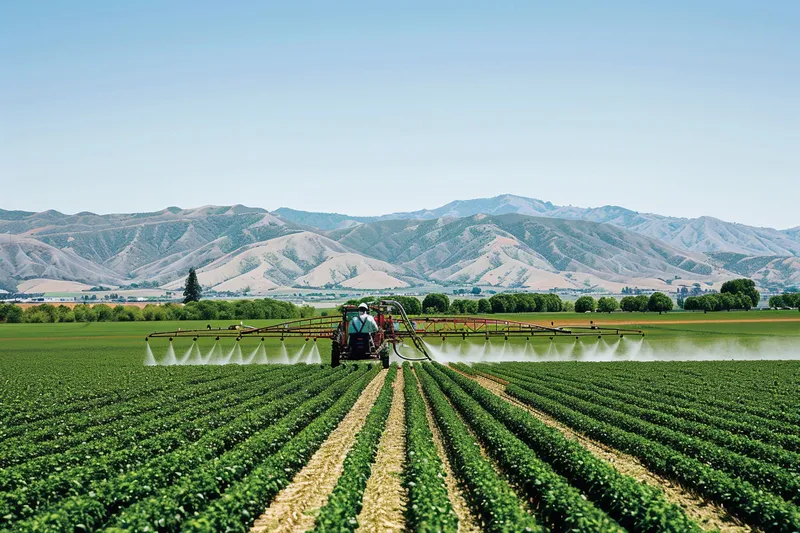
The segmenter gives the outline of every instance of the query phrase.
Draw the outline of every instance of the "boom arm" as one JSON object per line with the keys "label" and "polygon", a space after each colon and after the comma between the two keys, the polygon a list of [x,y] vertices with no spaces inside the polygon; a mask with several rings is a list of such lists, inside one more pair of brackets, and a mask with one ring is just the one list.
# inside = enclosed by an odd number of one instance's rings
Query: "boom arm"
{"label": "boom arm", "polygon": [[[589,326],[573,326],[551,327],[525,322],[466,316],[419,317],[410,319],[398,302],[388,300],[381,303],[395,307],[399,314],[399,319],[393,319],[390,315],[385,322],[391,329],[386,331],[387,337],[400,340],[409,338],[418,350],[426,354],[421,338],[429,337],[463,337],[476,337],[495,338],[547,336],[552,337],[577,336],[595,336],[635,334],[643,334],[640,330],[609,327]],[[280,338],[333,339],[341,322],[341,317],[331,316],[299,319],[259,328],[243,326],[232,326],[228,328],[211,328],[195,330],[181,330],[151,333],[147,338],[164,338],[185,337],[206,338],[210,337],[227,338],[261,337]]]}

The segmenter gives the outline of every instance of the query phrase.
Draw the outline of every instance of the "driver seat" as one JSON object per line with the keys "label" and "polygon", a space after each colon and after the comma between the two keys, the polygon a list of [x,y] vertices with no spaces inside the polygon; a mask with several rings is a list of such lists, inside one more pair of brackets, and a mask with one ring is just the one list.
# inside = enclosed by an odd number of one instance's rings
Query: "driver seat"
{"label": "driver seat", "polygon": [[372,346],[372,336],[368,333],[349,333],[349,340],[351,356],[355,358],[365,358],[369,357]]}

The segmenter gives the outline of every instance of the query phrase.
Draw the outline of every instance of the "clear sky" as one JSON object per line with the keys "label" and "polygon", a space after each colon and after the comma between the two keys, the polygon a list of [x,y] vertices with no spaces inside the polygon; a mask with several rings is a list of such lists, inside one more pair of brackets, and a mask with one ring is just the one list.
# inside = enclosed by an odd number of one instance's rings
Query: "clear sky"
{"label": "clear sky", "polygon": [[784,228],[800,224],[800,1],[523,1],[281,2],[44,0],[0,3],[0,209],[125,212],[232,203],[371,215],[433,207],[455,200],[511,193],[585,207],[615,204],[642,211],[681,216],[711,215],[730,221]]}

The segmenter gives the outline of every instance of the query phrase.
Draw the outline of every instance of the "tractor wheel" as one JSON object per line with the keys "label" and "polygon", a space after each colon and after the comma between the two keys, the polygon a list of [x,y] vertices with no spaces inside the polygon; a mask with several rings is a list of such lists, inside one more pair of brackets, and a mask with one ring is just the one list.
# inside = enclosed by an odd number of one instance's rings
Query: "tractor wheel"
{"label": "tractor wheel", "polygon": [[339,366],[340,362],[340,347],[338,342],[334,341],[331,347],[331,367],[335,367]]}
{"label": "tractor wheel", "polygon": [[388,350],[385,350],[381,352],[380,358],[382,365],[383,369],[387,369],[390,367],[390,363]]}

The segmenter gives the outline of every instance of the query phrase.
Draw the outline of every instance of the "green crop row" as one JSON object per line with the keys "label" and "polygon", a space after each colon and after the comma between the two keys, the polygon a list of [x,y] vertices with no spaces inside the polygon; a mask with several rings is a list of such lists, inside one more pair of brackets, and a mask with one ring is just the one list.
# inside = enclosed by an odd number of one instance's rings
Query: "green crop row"
{"label": "green crop row", "polygon": [[374,369],[362,377],[344,392],[333,395],[336,400],[326,412],[317,418],[278,451],[257,467],[242,481],[231,486],[229,490],[184,524],[180,531],[209,533],[222,531],[229,532],[247,532],[252,524],[280,490],[289,484],[292,478],[308,461],[351,409],[362,392],[379,371],[380,367],[376,365]]}
{"label": "green crop row", "polygon": [[535,505],[536,512],[551,532],[620,532],[624,531],[612,518],[585,498],[583,494],[538,457],[535,452],[497,420],[494,413],[486,410],[444,373],[439,365],[426,365],[424,372],[430,374],[483,444],[489,455],[493,457],[504,471]]}
{"label": "green crop row", "polygon": [[800,512],[797,507],[776,496],[763,492],[749,483],[730,476],[668,447],[595,418],[587,416],[571,407],[579,400],[571,401],[567,399],[560,402],[530,392],[518,386],[511,384],[506,387],[507,393],[521,401],[546,413],[591,438],[639,458],[646,467],[656,473],[672,479],[701,495],[724,506],[729,512],[747,523],[768,531],[787,533],[796,533],[800,527]]}
{"label": "green crop row", "polygon": [[612,408],[651,423],[719,445],[726,449],[776,466],[796,473],[800,471],[800,455],[759,441],[737,435],[691,420],[680,418],[663,412],[658,404],[645,408],[633,404],[634,398],[622,400],[613,398],[608,393],[589,390],[585,387],[567,384],[554,379],[549,379],[535,375],[530,378],[538,381],[555,390]]}
{"label": "green crop row", "polygon": [[[253,387],[230,391],[218,401],[199,406],[203,417],[194,419],[188,415],[185,422],[172,431],[158,432],[128,448],[115,451],[95,450],[93,455],[71,456],[78,464],[72,468],[64,468],[58,465],[63,454],[49,456],[50,461],[39,461],[2,472],[7,485],[14,481],[14,489],[0,494],[0,516],[20,517],[30,515],[40,506],[67,496],[75,496],[89,492],[97,482],[132,471],[155,457],[172,452],[195,441],[208,432],[235,422],[238,417],[308,385],[308,372],[301,371],[293,377],[291,371],[279,375],[288,382],[274,388],[267,394],[263,394],[262,386],[273,386],[279,383],[266,381]],[[324,379],[332,372],[315,370],[312,379]],[[46,468],[41,472],[52,472],[43,479],[37,479],[38,473],[28,467]],[[253,398],[253,392],[260,395]]]}
{"label": "green crop row", "polygon": [[[524,389],[571,407],[587,415],[648,439],[660,443],[712,467],[747,481],[759,488],[792,501],[800,500],[800,477],[777,466],[750,458],[705,441],[637,417],[635,407],[620,402],[612,401],[600,395],[585,390],[573,389],[568,393],[560,391],[558,385],[521,378],[514,379],[508,374],[501,374],[505,378],[512,378],[514,384]],[[684,424],[696,424],[686,420]]]}
{"label": "green crop row", "polygon": [[356,441],[345,458],[342,472],[327,502],[322,508],[317,516],[314,531],[328,533],[341,533],[355,531],[358,526],[357,517],[362,507],[363,495],[377,451],[379,442],[391,409],[393,394],[392,385],[397,375],[397,368],[394,364],[390,369],[377,399],[366,419],[363,427],[356,436]]}
{"label": "green crop row", "polygon": [[[599,372],[603,377],[596,375],[590,376],[583,372],[573,372],[561,374],[544,373],[524,363],[501,365],[503,370],[512,371],[515,376],[537,377],[564,382],[580,387],[589,387],[600,393],[623,395],[622,401],[634,401],[636,405],[646,408],[656,405],[657,410],[729,431],[735,434],[748,436],[783,448],[788,451],[800,451],[800,429],[790,423],[748,413],[757,403],[764,402],[766,397],[773,404],[770,409],[776,417],[783,409],[775,397],[764,394],[758,387],[764,386],[762,382],[748,384],[745,377],[730,377],[731,381],[740,385],[736,396],[724,401],[719,394],[720,383],[727,379],[721,376],[706,376],[697,382],[686,381],[683,376],[668,375],[654,376],[638,369],[630,376]],[[705,402],[686,399],[694,389]],[[677,389],[674,384],[675,379],[682,381]],[[757,408],[762,415],[765,408]],[[707,405],[712,400],[715,405]]]}
{"label": "green crop row", "polygon": [[784,434],[786,424],[779,423],[765,424],[765,420],[737,413],[725,417],[718,411],[714,414],[706,413],[690,403],[681,401],[662,392],[647,391],[640,387],[633,389],[629,386],[624,386],[615,381],[590,383],[571,376],[557,376],[553,378],[581,386],[646,409],[653,409],[686,420],[690,420],[738,435],[744,436],[794,452],[800,452],[800,437]]}
{"label": "green crop row", "polygon": [[309,424],[326,412],[345,391],[363,378],[360,373],[353,374],[326,387],[299,408],[270,427],[252,436],[234,448],[220,455],[212,462],[207,462],[197,471],[188,473],[149,500],[140,500],[117,515],[110,525],[121,529],[141,531],[157,523],[163,530],[174,531],[180,528],[183,522],[206,507],[210,501],[223,496],[230,487],[247,476],[249,472],[278,451]]}
{"label": "green crop row", "polygon": [[[273,372],[268,374],[252,375],[245,379],[229,378],[194,387],[182,393],[167,397],[160,395],[154,399],[121,408],[113,415],[105,419],[71,424],[65,428],[52,429],[45,435],[43,430],[7,440],[3,445],[9,448],[0,458],[0,466],[6,467],[33,461],[37,458],[53,454],[64,456],[68,453],[79,456],[93,455],[95,451],[106,452],[131,446],[147,436],[166,430],[165,422],[172,419],[183,420],[191,415],[190,408],[196,405],[203,405],[216,398],[224,397],[232,388],[239,390],[252,385],[270,386],[283,378],[283,372]],[[253,387],[253,394],[258,393],[258,387]],[[125,431],[133,427],[137,431]]]}
{"label": "green crop row", "polygon": [[[32,432],[38,429],[69,423],[73,415],[82,418],[88,416],[102,416],[106,413],[112,413],[126,402],[170,392],[187,386],[198,385],[228,378],[231,372],[220,373],[220,369],[215,368],[210,371],[203,369],[186,367],[190,376],[180,380],[167,379],[168,374],[160,374],[152,380],[147,380],[146,375],[135,375],[142,383],[125,381],[124,376],[119,378],[118,384],[122,386],[100,393],[93,391],[87,396],[70,394],[70,388],[47,390],[46,403],[38,398],[29,401],[17,400],[12,403],[13,408],[9,409],[9,415],[4,421],[8,428],[7,433],[0,434],[1,437]],[[266,366],[252,371],[259,374],[272,371],[270,367]],[[76,371],[74,379],[79,379],[82,374]]]}
{"label": "green crop row", "polygon": [[[685,379],[677,380],[669,374],[660,376],[642,375],[638,371],[629,375],[622,374],[616,377],[614,381],[629,383],[634,390],[642,389],[666,393],[675,398],[689,401],[707,412],[723,414],[736,418],[744,414],[755,417],[768,423],[775,422],[782,431],[790,431],[795,435],[800,435],[800,416],[795,405],[793,409],[785,407],[785,400],[775,394],[769,394],[763,389],[770,385],[760,382],[748,385],[744,382],[745,376],[734,374],[726,378],[716,375],[710,375],[697,380]],[[711,368],[718,372],[721,367],[718,364]],[[708,394],[711,389],[715,394]]]}
{"label": "green crop row", "polygon": [[465,425],[431,376],[424,371],[425,365],[419,365],[417,374],[429,403],[435,420],[441,432],[453,469],[466,488],[469,503],[483,522],[486,531],[495,532],[521,531],[540,532],[545,531],[534,518],[523,510],[521,501],[504,479],[499,476],[490,462],[482,456],[480,445],[470,434]]}
{"label": "green crop row", "polygon": [[[172,452],[155,456],[139,468],[92,484],[91,491],[87,493],[82,489],[80,494],[62,498],[18,526],[20,530],[55,529],[69,529],[81,523],[88,529],[96,529],[106,523],[109,518],[139,501],[157,495],[162,487],[172,486],[191,473],[203,472],[210,462],[232,448],[271,427],[304,412],[305,407],[321,392],[333,385],[351,377],[347,371],[343,370],[309,383],[295,393],[277,397],[260,408],[247,412],[233,420],[227,419],[221,426],[187,446],[183,446]],[[225,419],[226,415],[223,411],[219,416]]]}
{"label": "green crop row", "polygon": [[410,530],[420,533],[458,533],[458,520],[452,507],[444,480],[446,474],[435,444],[426,414],[426,406],[419,392],[417,382],[412,373],[410,364],[406,361],[403,365],[404,377],[404,392],[406,427],[406,461],[404,467],[404,485],[408,492],[408,501],[406,517]]}
{"label": "green crop row", "polygon": [[651,486],[640,483],[633,478],[622,474],[609,464],[596,457],[577,441],[566,439],[561,432],[549,427],[532,416],[528,412],[501,399],[474,381],[448,368],[436,366],[446,375],[533,450],[554,469],[629,531],[648,532],[682,532],[701,531],[700,527],[685,515],[682,509],[666,500],[662,491]]}

